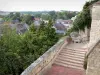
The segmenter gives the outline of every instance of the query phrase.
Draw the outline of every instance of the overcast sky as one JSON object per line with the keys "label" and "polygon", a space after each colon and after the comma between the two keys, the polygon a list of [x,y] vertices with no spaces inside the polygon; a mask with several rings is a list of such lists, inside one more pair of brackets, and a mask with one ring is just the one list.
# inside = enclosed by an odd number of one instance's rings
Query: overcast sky
{"label": "overcast sky", "polygon": [[64,10],[68,10],[77,11],[81,11],[84,4],[87,0],[0,0],[0,10],[7,11],[36,11],[51,10],[57,10],[55,11]]}

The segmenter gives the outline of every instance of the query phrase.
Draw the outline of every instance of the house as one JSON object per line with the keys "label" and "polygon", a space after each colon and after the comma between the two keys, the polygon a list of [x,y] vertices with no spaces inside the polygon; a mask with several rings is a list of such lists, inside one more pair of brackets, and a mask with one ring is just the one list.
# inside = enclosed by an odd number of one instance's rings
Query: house
{"label": "house", "polygon": [[34,25],[36,26],[40,26],[40,18],[35,18],[34,21]]}
{"label": "house", "polygon": [[66,30],[70,29],[72,26],[73,21],[71,20],[66,20],[58,19],[55,21],[54,28],[56,28],[56,32],[58,33],[65,34]]}
{"label": "house", "polygon": [[56,23],[60,23],[64,20],[61,19],[58,19],[57,18]]}
{"label": "house", "polygon": [[25,23],[26,24],[20,23],[16,24],[12,24],[10,25],[11,29],[16,29],[16,31],[18,34],[22,34],[26,32],[29,28],[29,26]]}
{"label": "house", "polygon": [[44,23],[49,23],[49,21],[48,20],[44,20],[43,19]]}
{"label": "house", "polygon": [[12,19],[11,24],[15,24],[20,23],[18,19],[14,20],[13,21]]}
{"label": "house", "polygon": [[55,23],[53,26],[54,29],[55,27],[56,33],[61,34],[65,34],[66,32],[66,28],[63,24],[59,23]]}
{"label": "house", "polygon": [[63,20],[62,23],[67,29],[71,27],[73,22],[72,20]]}
{"label": "house", "polygon": [[3,24],[4,22],[2,18],[0,18],[0,24]]}
{"label": "house", "polygon": [[58,19],[57,18],[56,23],[60,23],[64,25],[67,29],[71,27],[73,22],[72,20],[66,20]]}

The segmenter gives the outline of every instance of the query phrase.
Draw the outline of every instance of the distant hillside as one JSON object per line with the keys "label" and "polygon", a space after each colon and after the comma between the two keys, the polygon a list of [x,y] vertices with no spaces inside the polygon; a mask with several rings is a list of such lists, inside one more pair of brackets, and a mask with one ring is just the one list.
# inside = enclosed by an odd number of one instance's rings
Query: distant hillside
{"label": "distant hillside", "polygon": [[45,13],[48,13],[50,11],[33,11],[35,12],[29,11],[22,11],[19,13],[25,14],[29,14],[33,15]]}
{"label": "distant hillside", "polygon": [[10,12],[0,11],[0,15],[5,16],[3,15],[8,15],[9,13]]}

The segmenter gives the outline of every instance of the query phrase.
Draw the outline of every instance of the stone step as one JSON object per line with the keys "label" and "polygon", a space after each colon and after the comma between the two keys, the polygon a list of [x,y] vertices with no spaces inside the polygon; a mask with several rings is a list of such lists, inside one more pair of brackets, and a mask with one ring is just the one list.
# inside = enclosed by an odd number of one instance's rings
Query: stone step
{"label": "stone step", "polygon": [[60,54],[68,54],[77,56],[77,55],[81,57],[82,55],[84,58],[85,54],[82,54],[73,52],[69,52],[65,51],[67,52],[60,52]]}
{"label": "stone step", "polygon": [[83,62],[81,61],[74,60],[70,59],[58,58],[54,61],[61,61],[68,62],[72,63],[79,64],[83,65]]}
{"label": "stone step", "polygon": [[54,62],[54,64],[66,67],[77,69],[84,70],[84,68],[75,66],[63,64],[63,63],[56,62],[55,64]]}
{"label": "stone step", "polygon": [[75,57],[73,56],[69,56],[59,55],[57,58],[69,59],[78,61],[82,61],[83,63],[84,59],[84,58]]}
{"label": "stone step", "polygon": [[76,55],[65,53],[61,53],[58,55],[62,56],[66,56],[67,58],[67,56],[76,58],[83,59],[84,59],[84,56]]}
{"label": "stone step", "polygon": [[62,51],[71,51],[75,52],[86,53],[86,51],[75,50],[73,49],[74,50],[68,49],[62,49]]}
{"label": "stone step", "polygon": [[60,65],[65,67],[69,67],[79,69],[83,69],[83,65],[81,65],[73,63],[60,61],[61,62],[55,61],[54,64]]}
{"label": "stone step", "polygon": [[87,52],[87,49],[81,48],[75,48],[77,49],[73,48],[75,49],[71,48],[65,47],[63,49],[75,50],[86,52]]}
{"label": "stone step", "polygon": [[85,54],[87,52],[83,52],[72,50],[63,50],[60,52],[72,52],[81,54]]}
{"label": "stone step", "polygon": [[67,52],[61,52],[58,54],[67,54],[76,55],[77,57],[77,55],[81,57],[82,55],[84,58],[85,54],[83,54],[75,52],[71,52],[67,51],[69,52],[65,51]]}

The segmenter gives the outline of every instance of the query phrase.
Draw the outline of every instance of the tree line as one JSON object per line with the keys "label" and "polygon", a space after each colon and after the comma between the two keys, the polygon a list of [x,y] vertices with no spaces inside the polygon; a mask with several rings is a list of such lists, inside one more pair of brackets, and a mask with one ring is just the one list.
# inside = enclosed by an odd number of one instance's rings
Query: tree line
{"label": "tree line", "polygon": [[10,21],[13,20],[18,19],[23,22],[28,21],[32,18],[30,17],[33,16],[37,18],[42,18],[43,20],[47,20],[51,19],[55,21],[57,19],[62,19],[66,20],[70,19],[76,15],[77,14],[79,13],[75,11],[49,11],[47,12],[31,12],[31,15],[30,12],[25,13],[23,12],[24,13],[16,12],[12,12],[8,15],[4,17],[5,22],[6,21]]}

